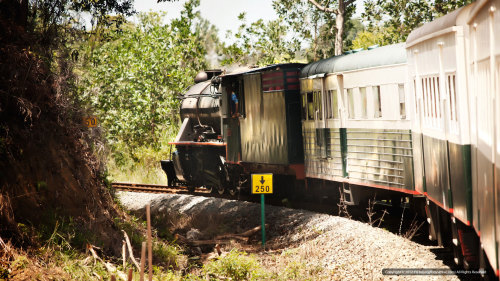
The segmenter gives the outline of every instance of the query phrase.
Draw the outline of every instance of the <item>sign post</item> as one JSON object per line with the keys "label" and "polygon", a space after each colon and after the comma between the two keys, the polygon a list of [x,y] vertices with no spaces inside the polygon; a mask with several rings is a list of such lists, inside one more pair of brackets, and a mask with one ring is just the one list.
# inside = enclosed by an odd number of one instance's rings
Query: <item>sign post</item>
{"label": "sign post", "polygon": [[265,231],[265,195],[263,194],[261,194],[261,223],[262,241],[262,245],[265,249],[266,238]]}
{"label": "sign post", "polygon": [[251,179],[252,190],[252,194],[261,194],[261,219],[262,241],[262,245],[265,249],[266,238],[265,229],[265,194],[273,194],[273,174],[252,174]]}

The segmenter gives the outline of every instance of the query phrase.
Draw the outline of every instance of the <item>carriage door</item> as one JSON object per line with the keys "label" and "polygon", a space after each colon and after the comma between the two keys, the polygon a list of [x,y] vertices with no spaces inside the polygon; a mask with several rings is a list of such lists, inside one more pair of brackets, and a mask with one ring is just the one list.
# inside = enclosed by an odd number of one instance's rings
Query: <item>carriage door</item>
{"label": "carriage door", "polygon": [[313,79],[313,94],[315,129],[316,127],[316,146],[317,150],[316,154],[318,158],[327,158],[327,143],[326,139],[327,137],[326,126],[325,109],[325,99],[326,97],[324,89],[324,74]]}

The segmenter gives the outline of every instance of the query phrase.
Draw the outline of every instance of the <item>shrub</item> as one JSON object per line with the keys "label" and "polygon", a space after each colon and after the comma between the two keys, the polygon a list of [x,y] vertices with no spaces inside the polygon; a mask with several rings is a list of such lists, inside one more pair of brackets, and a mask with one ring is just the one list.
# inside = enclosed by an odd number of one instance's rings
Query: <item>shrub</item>
{"label": "shrub", "polygon": [[232,250],[226,255],[218,260],[207,263],[203,269],[205,274],[213,278],[221,279],[221,277],[229,278],[232,280],[260,280],[265,277],[265,273],[258,261],[252,256],[244,252],[240,252],[236,250]]}

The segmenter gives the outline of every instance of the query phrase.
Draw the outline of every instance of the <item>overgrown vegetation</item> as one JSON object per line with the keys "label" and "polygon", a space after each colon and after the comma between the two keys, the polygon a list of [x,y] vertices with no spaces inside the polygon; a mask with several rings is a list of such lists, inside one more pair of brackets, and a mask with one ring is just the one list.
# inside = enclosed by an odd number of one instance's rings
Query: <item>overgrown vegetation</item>
{"label": "overgrown vegetation", "polygon": [[93,49],[89,58],[82,61],[82,65],[78,70],[81,74],[79,81],[77,98],[93,110],[99,121],[109,148],[109,168],[114,180],[165,183],[163,173],[159,168],[159,160],[169,158],[169,150],[168,141],[172,141],[177,131],[179,123],[178,108],[180,101],[178,97],[193,83],[193,79],[197,72],[206,67],[205,56],[206,50],[201,38],[200,19],[195,10],[200,1],[187,1],[180,16],[169,24],[165,24],[164,14],[151,12],[138,14],[138,24],[126,23],[119,26],[111,25],[102,31],[107,36],[94,46],[92,42],[84,42],[79,48],[83,50]]}
{"label": "overgrown vegetation", "polygon": [[[296,38],[287,38],[291,31],[290,27],[285,24],[283,18],[266,22],[261,19],[254,22],[249,25],[246,22],[246,13],[241,13],[238,17],[240,24],[238,31],[234,36],[235,42],[227,46],[223,46],[222,50],[223,58],[220,64],[225,65],[237,64],[240,65],[257,65],[262,66],[272,64],[297,61],[296,57],[300,51],[301,41]],[[230,31],[227,35],[232,35]]]}

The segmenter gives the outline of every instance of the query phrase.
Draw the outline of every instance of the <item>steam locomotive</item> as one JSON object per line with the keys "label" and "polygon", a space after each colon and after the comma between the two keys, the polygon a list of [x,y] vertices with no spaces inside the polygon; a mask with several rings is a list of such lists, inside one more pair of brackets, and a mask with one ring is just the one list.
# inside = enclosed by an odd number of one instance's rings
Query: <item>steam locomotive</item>
{"label": "steam locomotive", "polygon": [[[246,68],[227,73],[217,70],[206,71],[197,76],[196,83],[184,94],[180,112],[183,122],[174,144],[177,149],[170,160],[162,161],[162,166],[167,173],[170,184],[184,184],[190,187],[203,186],[216,192],[235,194],[249,188],[248,178],[251,173],[274,173],[277,190],[284,196],[302,196],[303,189],[316,196],[339,196],[352,205],[364,204],[369,198],[386,199],[395,206],[408,201],[413,208],[423,211],[429,223],[429,238],[441,245],[450,244],[454,248],[455,262],[467,268],[489,268],[499,276],[500,223],[500,87],[500,0],[480,0],[414,30],[405,43],[357,50],[306,65],[293,63],[271,65],[259,68]],[[238,102],[234,103],[233,92]]]}

